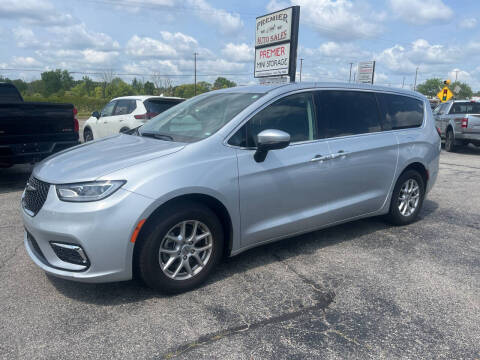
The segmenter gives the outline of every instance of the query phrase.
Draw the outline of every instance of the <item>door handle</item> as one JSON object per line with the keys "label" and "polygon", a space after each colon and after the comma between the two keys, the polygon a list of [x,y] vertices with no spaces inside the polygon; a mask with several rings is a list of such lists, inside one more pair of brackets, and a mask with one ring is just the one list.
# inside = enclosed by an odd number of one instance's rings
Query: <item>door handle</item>
{"label": "door handle", "polygon": [[329,155],[325,156],[320,155],[316,155],[309,161],[312,162],[322,162],[326,160],[329,160],[331,157]]}
{"label": "door handle", "polygon": [[342,159],[346,157],[349,153],[342,150],[341,150],[334,154],[331,154],[330,157],[332,159],[338,158],[342,158]]}

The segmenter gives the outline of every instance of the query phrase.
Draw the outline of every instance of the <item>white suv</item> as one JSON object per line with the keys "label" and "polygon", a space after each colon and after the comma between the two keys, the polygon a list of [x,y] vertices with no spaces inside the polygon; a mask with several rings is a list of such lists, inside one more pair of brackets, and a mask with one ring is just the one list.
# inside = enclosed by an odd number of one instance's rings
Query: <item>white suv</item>
{"label": "white suv", "polygon": [[83,132],[85,142],[113,135],[130,130],[142,125],[147,121],[173,106],[185,100],[177,97],[149,96],[126,96],[113,99],[104,107],[101,113],[94,111],[91,117],[86,121]]}

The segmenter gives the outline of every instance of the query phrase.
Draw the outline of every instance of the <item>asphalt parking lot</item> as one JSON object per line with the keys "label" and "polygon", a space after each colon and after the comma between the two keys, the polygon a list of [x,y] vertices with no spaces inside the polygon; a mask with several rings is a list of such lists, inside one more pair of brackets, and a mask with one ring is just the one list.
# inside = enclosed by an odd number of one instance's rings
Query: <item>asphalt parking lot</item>
{"label": "asphalt parking lot", "polygon": [[0,170],[0,327],[0,358],[45,359],[91,358],[178,359],[248,359],[445,358],[480,359],[480,149],[471,147],[455,154],[442,152],[439,179],[426,201],[419,221],[407,227],[390,227],[378,218],[363,220],[293,238],[249,251],[224,262],[210,281],[200,289],[176,296],[162,296],[133,281],[98,285],[74,283],[50,277],[34,265],[25,252],[19,204],[22,190],[32,166],[20,166]]}

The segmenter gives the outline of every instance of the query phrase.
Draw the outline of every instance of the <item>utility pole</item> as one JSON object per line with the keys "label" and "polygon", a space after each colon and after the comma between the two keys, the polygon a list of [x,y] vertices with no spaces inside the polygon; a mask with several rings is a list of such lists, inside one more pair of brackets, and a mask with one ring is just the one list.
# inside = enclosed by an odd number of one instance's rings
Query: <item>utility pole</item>
{"label": "utility pole", "polygon": [[196,96],[197,91],[196,87],[197,79],[197,57],[198,53],[195,52],[194,55],[194,96]]}
{"label": "utility pole", "polygon": [[417,79],[418,71],[419,67],[417,65],[415,76],[414,86],[413,91],[416,91],[416,87]]}
{"label": "utility pole", "polygon": [[301,58],[300,59],[300,67],[299,78],[299,82],[302,82],[302,74],[303,60],[305,59]]}
{"label": "utility pole", "polygon": [[354,72],[353,79],[354,84],[356,80],[356,72]]}
{"label": "utility pole", "polygon": [[404,88],[405,80],[405,76],[403,76],[402,87],[403,88]]}
{"label": "utility pole", "polygon": [[456,81],[457,83],[458,75],[459,70],[455,70],[456,75],[455,79],[455,83]]}
{"label": "utility pole", "polygon": [[349,84],[351,82],[352,70],[353,63],[351,61],[350,63],[350,67],[349,80]]}

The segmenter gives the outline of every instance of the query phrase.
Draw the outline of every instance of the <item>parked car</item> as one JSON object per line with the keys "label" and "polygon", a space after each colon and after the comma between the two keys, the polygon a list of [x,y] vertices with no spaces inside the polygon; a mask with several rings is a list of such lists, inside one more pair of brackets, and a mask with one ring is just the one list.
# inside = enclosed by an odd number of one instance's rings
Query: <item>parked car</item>
{"label": "parked car", "polygon": [[15,164],[32,163],[39,161],[48,156],[57,152],[73,146],[79,144],[79,124],[76,118],[76,110],[72,104],[57,104],[41,102],[24,102],[22,96],[12,83],[0,83],[0,167],[9,167]]}
{"label": "parked car", "polygon": [[440,144],[428,100],[418,93],[396,89],[357,84],[293,84],[288,85],[239,87],[209,92],[190,99],[164,112],[130,134],[122,134],[100,141],[85,144],[38,164],[35,168],[23,196],[23,217],[25,228],[25,246],[32,260],[48,273],[67,279],[89,282],[128,280],[135,274],[151,287],[169,292],[185,291],[199,285],[209,276],[224,254],[232,256],[258,245],[361,218],[385,215],[396,225],[409,224],[417,218],[425,197],[436,181],[439,164]]}
{"label": "parked car", "polygon": [[440,130],[442,139],[445,139],[445,150],[451,152],[455,151],[458,146],[465,146],[471,143],[480,146],[480,103],[472,100],[456,100],[449,101],[439,105],[433,112],[436,124]]}
{"label": "parked car", "polygon": [[113,99],[107,104],[100,113],[97,111],[93,112],[91,117],[86,122],[83,130],[84,140],[88,141],[109,136],[128,131],[142,125],[147,121],[173,106],[185,100],[177,97],[149,96],[126,96]]}

